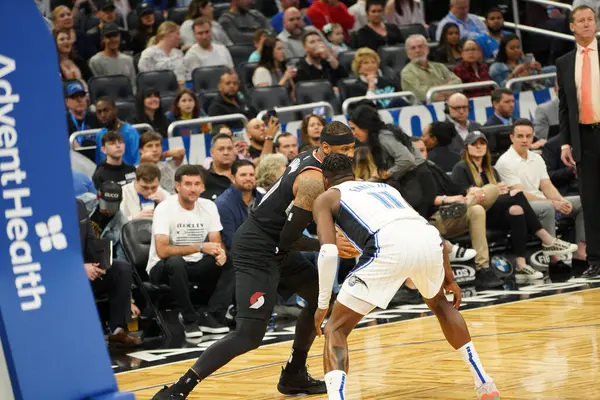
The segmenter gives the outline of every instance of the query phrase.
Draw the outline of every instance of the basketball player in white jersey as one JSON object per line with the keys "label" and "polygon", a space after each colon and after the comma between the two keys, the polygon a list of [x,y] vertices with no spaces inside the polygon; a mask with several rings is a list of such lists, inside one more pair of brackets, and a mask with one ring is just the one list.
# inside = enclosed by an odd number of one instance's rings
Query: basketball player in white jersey
{"label": "basketball player in white jersey", "polygon": [[[313,214],[321,246],[318,262],[319,282],[318,308],[315,314],[315,327],[320,337],[322,323],[328,310],[334,280],[336,275],[338,252],[336,245],[336,228],[343,232],[352,244],[362,253],[356,266],[348,276],[343,284],[324,330],[326,341],[324,351],[325,379],[329,400],[345,400],[346,375],[349,367],[347,337],[358,322],[376,307],[385,309],[404,281],[410,278],[422,295],[425,302],[438,319],[446,339],[460,354],[472,372],[478,399],[494,400],[500,398],[497,388],[482,366],[465,322],[458,310],[461,299],[460,290],[454,279],[449,263],[448,254],[444,249],[439,232],[409,206],[396,189],[383,183],[354,181],[352,160],[343,155],[328,155],[322,165],[324,183],[327,190],[316,199],[313,206]],[[454,294],[453,305],[446,299],[443,289]]]}

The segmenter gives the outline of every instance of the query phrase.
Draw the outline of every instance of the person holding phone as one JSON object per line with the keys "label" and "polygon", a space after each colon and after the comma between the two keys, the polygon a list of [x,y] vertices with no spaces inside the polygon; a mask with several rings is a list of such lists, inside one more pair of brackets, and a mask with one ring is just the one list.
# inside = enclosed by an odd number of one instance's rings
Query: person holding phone
{"label": "person holding phone", "polygon": [[252,119],[248,124],[246,128],[250,141],[249,155],[254,161],[264,155],[273,153],[273,141],[275,136],[280,130],[280,124],[279,120],[275,115],[271,115],[267,125],[263,120],[256,118]]}
{"label": "person holding phone", "polygon": [[157,165],[150,163],[141,163],[136,170],[136,177],[134,181],[123,186],[123,200],[120,206],[121,210],[126,217],[130,219],[147,218],[152,218],[154,213],[155,206],[167,198],[170,194],[160,186],[161,172]]}

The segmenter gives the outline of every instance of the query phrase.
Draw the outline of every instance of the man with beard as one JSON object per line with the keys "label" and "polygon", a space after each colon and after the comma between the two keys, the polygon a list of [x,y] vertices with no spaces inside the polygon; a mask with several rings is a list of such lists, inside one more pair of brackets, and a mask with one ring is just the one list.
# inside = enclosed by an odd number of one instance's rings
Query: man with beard
{"label": "man with beard", "polygon": [[[282,32],[284,27],[284,13],[287,9],[292,8],[296,8],[296,9],[300,8],[300,4],[299,0],[281,0],[281,10],[276,15],[271,18],[271,24],[276,33],[278,34]],[[312,25],[311,19],[304,15],[302,17],[305,25]]]}
{"label": "man with beard", "polygon": [[280,126],[279,122],[277,118],[271,117],[268,127],[263,120],[256,118],[252,119],[247,125],[246,130],[250,139],[249,155],[254,161],[263,155],[274,153],[273,152],[273,141],[275,136],[279,130]]}
{"label": "man with beard", "polygon": [[475,37],[475,40],[480,46],[484,59],[491,59],[496,57],[499,48],[499,44],[504,34],[509,33],[503,29],[504,27],[504,18],[500,9],[496,8],[492,8],[487,11],[485,21],[486,25],[488,29],[488,33],[483,33]]}
{"label": "man with beard", "polygon": [[206,191],[202,192],[201,197],[214,201],[220,195],[231,186],[232,181],[233,183],[232,165],[236,158],[236,155],[233,144],[232,137],[221,133],[216,135],[212,138],[210,152],[212,159],[205,182]]}
{"label": "man with beard", "polygon": [[308,32],[317,32],[323,41],[324,40],[319,31],[312,26],[306,26],[305,18],[297,8],[292,6],[288,8],[282,13],[283,25],[283,29],[277,37],[279,39],[285,44],[285,54],[286,58],[303,57],[306,55],[302,40],[304,35]]}
{"label": "man with beard", "polygon": [[241,44],[252,43],[254,32],[258,29],[262,28],[271,31],[272,29],[271,25],[264,15],[257,10],[249,9],[253,0],[232,0],[230,9],[221,16],[218,21],[234,44]]}
{"label": "man with beard", "polygon": [[230,69],[234,69],[234,64],[229,50],[223,45],[213,42],[212,38],[211,21],[205,17],[200,17],[194,21],[192,29],[197,42],[189,49],[184,57],[184,62],[189,73],[188,81],[192,79],[192,73],[196,68],[212,66],[218,66],[222,65],[226,66]]}
{"label": "man with beard", "polygon": [[[123,137],[125,145],[125,152],[123,156],[123,161],[130,165],[138,165],[140,156],[139,151],[139,144],[140,134],[132,125],[127,122],[121,121],[118,117],[118,112],[115,101],[109,97],[101,97],[96,103],[96,114],[99,121],[103,128],[96,135],[96,144],[102,143],[102,138],[109,130],[119,132]],[[96,146],[96,163],[99,164],[106,159],[106,155],[101,150],[101,146]]]}
{"label": "man with beard", "polygon": [[287,132],[283,132],[277,136],[274,145],[276,153],[280,153],[284,155],[290,162],[298,155],[298,141],[296,136],[292,134]]}
{"label": "man with beard", "polygon": [[[244,96],[240,91],[240,86],[239,77],[233,72],[226,72],[220,78],[218,88],[220,95],[212,101],[208,111],[209,116],[216,116],[240,113],[245,115],[248,119],[256,117],[256,110],[244,100]],[[222,121],[234,130],[240,130],[244,128],[243,123],[237,119],[230,121]]]}

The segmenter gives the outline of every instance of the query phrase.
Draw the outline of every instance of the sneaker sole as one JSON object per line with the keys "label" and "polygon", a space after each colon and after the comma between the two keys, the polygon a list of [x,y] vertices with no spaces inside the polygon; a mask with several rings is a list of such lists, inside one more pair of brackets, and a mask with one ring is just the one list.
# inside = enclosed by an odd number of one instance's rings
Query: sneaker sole
{"label": "sneaker sole", "polygon": [[185,337],[188,338],[200,338],[204,335],[203,334],[200,330],[199,332],[187,333],[189,332],[184,332]]}
{"label": "sneaker sole", "polygon": [[308,395],[315,394],[326,394],[327,392],[326,386],[321,387],[299,388],[288,387],[281,384],[278,384],[277,388],[280,393],[286,395],[293,395],[304,394]]}
{"label": "sneaker sole", "polygon": [[514,276],[517,283],[527,283],[542,280],[543,278],[543,276],[538,278],[534,278],[528,275],[527,276],[519,275],[518,274]]}
{"label": "sneaker sole", "polygon": [[229,327],[213,328],[201,326],[199,327],[201,331],[201,332],[215,334],[229,333],[230,331]]}
{"label": "sneaker sole", "polygon": [[575,244],[574,247],[568,248],[570,249],[557,250],[553,250],[549,251],[543,250],[543,254],[547,256],[562,255],[570,254],[576,252],[578,248]]}

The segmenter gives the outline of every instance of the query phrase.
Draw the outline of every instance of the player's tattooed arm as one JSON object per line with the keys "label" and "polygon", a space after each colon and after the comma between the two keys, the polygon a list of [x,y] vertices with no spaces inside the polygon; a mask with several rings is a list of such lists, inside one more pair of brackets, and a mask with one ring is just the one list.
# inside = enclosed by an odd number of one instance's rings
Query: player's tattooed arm
{"label": "player's tattooed arm", "polygon": [[307,211],[312,211],[313,204],[317,197],[324,192],[324,186],[322,178],[319,173],[315,174],[306,172],[298,176],[298,183],[296,195],[294,201],[294,205]]}

